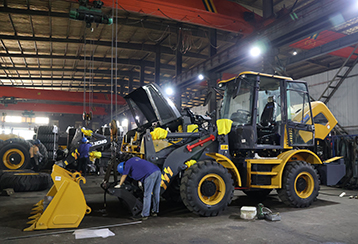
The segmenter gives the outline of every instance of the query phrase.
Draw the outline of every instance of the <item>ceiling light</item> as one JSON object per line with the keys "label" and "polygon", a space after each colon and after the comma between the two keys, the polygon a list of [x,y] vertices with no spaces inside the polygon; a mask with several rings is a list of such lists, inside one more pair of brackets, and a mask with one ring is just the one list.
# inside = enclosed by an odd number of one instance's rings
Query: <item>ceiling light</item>
{"label": "ceiling light", "polygon": [[204,78],[205,77],[201,74],[199,74],[198,78],[199,80],[203,80]]}
{"label": "ceiling light", "polygon": [[258,57],[261,53],[261,52],[260,48],[256,47],[252,47],[254,48],[251,48],[250,52],[251,56],[256,57]]}
{"label": "ceiling light", "polygon": [[168,89],[167,87],[165,91],[167,95],[173,95],[174,92],[172,88],[170,87],[168,87]]}
{"label": "ceiling light", "polygon": [[294,56],[297,55],[297,51],[293,51],[293,53],[292,53]]}

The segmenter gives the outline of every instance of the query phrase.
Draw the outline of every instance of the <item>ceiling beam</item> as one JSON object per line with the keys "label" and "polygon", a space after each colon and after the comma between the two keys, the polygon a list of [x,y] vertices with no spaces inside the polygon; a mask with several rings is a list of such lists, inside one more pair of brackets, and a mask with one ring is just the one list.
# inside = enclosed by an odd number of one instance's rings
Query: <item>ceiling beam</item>
{"label": "ceiling beam", "polygon": [[[1,86],[0,93],[0,97],[11,97],[29,99],[36,100],[59,101],[66,102],[83,103],[83,92],[73,92],[67,91],[47,90],[29,89],[6,86]],[[96,93],[90,101],[94,104],[111,104],[110,95],[106,94]],[[121,96],[117,95],[117,100],[118,104],[122,105],[126,103],[124,99]]]}
{"label": "ceiling beam", "polygon": [[[84,40],[80,39],[64,38],[58,38],[50,37],[52,38],[40,37],[19,36],[17,35],[0,35],[0,39],[7,40],[13,40],[18,41],[52,42],[74,44],[84,44]],[[148,52],[155,53],[156,45],[144,44],[135,43],[121,42],[117,42],[117,47],[121,49],[127,49],[139,51],[144,51]],[[86,40],[86,44],[91,44],[99,46],[112,47],[112,41],[105,41],[91,40],[87,38]],[[182,56],[201,59],[207,59],[209,56],[191,52],[187,52]],[[170,47],[160,46],[161,53],[171,55],[175,55],[175,51]]]}
{"label": "ceiling beam", "polygon": [[287,60],[282,62],[285,63],[287,67],[288,66],[304,61],[315,58],[321,56],[325,54],[328,54],[334,51],[336,51],[355,44],[358,43],[358,32],[353,34],[352,34],[338,39],[309,50],[304,52],[300,52],[300,53],[287,59]]}
{"label": "ceiling beam", "polygon": [[[25,54],[16,54],[4,53],[0,53],[0,57],[17,58],[29,58],[50,59],[56,59],[65,60],[63,59],[72,60],[84,60],[84,56],[74,56],[52,55],[47,55]],[[118,64],[130,65],[134,66],[138,66],[140,67],[143,61],[146,67],[154,68],[154,62],[148,61],[144,61],[137,59],[128,59],[118,58],[117,61]],[[95,57],[91,59],[96,62],[100,62],[111,63],[111,58]],[[164,69],[171,70],[175,71],[175,65],[161,64],[161,68]],[[90,61],[90,57],[89,56],[86,60]]]}
{"label": "ceiling beam", "polygon": [[351,6],[351,1],[341,0],[327,2],[315,1],[295,11],[298,18],[297,20],[292,20],[290,16],[286,16],[279,19],[274,22],[261,31],[261,35],[242,39],[239,43],[228,48],[218,53],[212,57],[190,69],[182,72],[182,74],[174,78],[173,82],[178,86],[184,87],[188,86],[196,79],[198,74],[212,71],[217,72],[221,72],[226,70],[234,65],[238,66],[244,64],[246,60],[251,60],[247,51],[254,42],[261,39],[268,40],[272,48],[288,45],[302,39],[315,33],[332,27],[331,15],[334,14],[340,13],[345,20],[347,21],[358,16],[358,12],[353,10]]}
{"label": "ceiling beam", "polygon": [[[79,73],[84,73],[84,69],[78,69],[80,68],[75,69],[61,68],[41,68],[21,67],[1,67],[0,69],[7,70],[20,71],[24,71],[49,72],[62,72],[64,73],[69,72],[74,74]],[[134,71],[126,71],[118,70],[118,77],[129,77],[131,73],[133,74],[133,78],[138,79],[140,78],[140,72]],[[111,74],[111,70],[102,70],[94,69],[92,70],[87,70],[86,72],[94,74],[106,74],[110,75]],[[151,72],[151,74],[144,74],[145,80],[152,81],[154,80],[154,76]],[[162,75],[160,77],[167,78]]]}
{"label": "ceiling beam", "polygon": [[210,28],[224,30],[245,35],[251,34],[254,30],[254,24],[250,21],[246,21],[244,17],[248,10],[239,4],[227,1],[220,1],[204,3],[208,1],[180,1],[154,0],[130,0],[132,1],[125,0],[119,0],[119,4],[113,5],[113,0],[102,0],[105,6],[115,8],[129,12],[159,17],[160,18],[168,19],[176,21],[204,26]]}
{"label": "ceiling beam", "polygon": [[[30,89],[34,88],[38,90],[38,91],[47,90],[64,91],[77,92],[81,92],[83,95],[84,89],[83,84],[73,84],[67,85],[55,84],[43,85],[39,84],[39,85],[34,84],[31,84],[27,85],[4,85],[0,87],[5,87],[26,88]],[[93,89],[93,93],[98,94],[106,94],[110,96],[110,94],[114,94],[112,92],[111,86],[108,86],[98,85],[96,83]],[[88,93],[88,86],[86,92]],[[118,95],[120,95],[120,92],[118,92]],[[43,89],[38,89],[38,88],[42,88]]]}
{"label": "ceiling beam", "polygon": [[[158,21],[155,22],[148,20],[148,16],[140,16],[135,19],[129,19],[125,15],[124,17],[114,18],[112,23],[118,23],[119,25],[123,25],[133,27],[148,29],[158,31],[163,31],[163,26],[168,27],[173,30],[178,30],[177,22],[170,23],[162,21],[158,22]],[[0,12],[12,14],[16,14],[34,16],[39,16],[63,18],[69,19],[69,13],[58,12],[50,11],[52,12],[37,10],[21,9],[4,7],[0,7]],[[199,27],[194,25],[185,24],[184,29],[190,30],[193,36],[201,38],[207,39],[208,32],[210,28]],[[218,40],[221,41],[235,43],[239,37],[240,39],[242,35],[220,30],[220,34],[218,36]]]}
{"label": "ceiling beam", "polygon": [[[35,80],[42,81],[77,81],[82,82],[85,80],[82,78],[75,78],[49,77],[32,77],[34,76],[28,77],[14,77],[0,76],[0,80],[20,80],[24,81],[26,80],[37,81]],[[110,84],[111,80],[110,76],[109,78],[108,76],[107,79],[93,79],[93,83],[98,84]],[[123,79],[117,79],[117,81],[123,81]]]}
{"label": "ceiling beam", "polygon": [[[38,112],[56,113],[67,114],[83,114],[84,110],[84,106],[74,105],[53,104],[39,103],[19,103],[15,104],[8,104],[5,106],[1,104],[0,105],[0,110],[8,110],[25,111],[23,110]],[[106,108],[102,107],[91,107],[91,112],[92,110],[94,115],[107,115]],[[87,105],[86,110],[88,107]]]}

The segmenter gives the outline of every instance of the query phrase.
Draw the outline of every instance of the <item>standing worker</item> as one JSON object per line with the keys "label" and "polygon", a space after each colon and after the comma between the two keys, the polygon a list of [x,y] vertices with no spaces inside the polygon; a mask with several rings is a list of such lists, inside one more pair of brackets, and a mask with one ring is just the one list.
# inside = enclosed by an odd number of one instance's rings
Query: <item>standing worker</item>
{"label": "standing worker", "polygon": [[142,212],[140,217],[134,218],[137,220],[147,220],[150,213],[152,194],[153,192],[153,203],[151,215],[155,217],[159,211],[160,192],[161,178],[161,172],[159,168],[155,165],[145,160],[141,159],[137,157],[133,157],[126,161],[119,164],[117,168],[118,172],[122,175],[119,184],[114,187],[119,189],[123,183],[128,175],[135,180],[141,181],[144,187],[143,207]]}
{"label": "standing worker", "polygon": [[87,164],[89,164],[89,150],[92,145],[89,142],[88,144],[88,139],[85,137],[83,137],[80,145],[78,148],[79,157],[78,164],[78,171],[84,176],[86,176]]}
{"label": "standing worker", "polygon": [[39,170],[39,160],[41,155],[39,151],[38,145],[40,144],[40,140],[36,139],[35,138],[33,145],[30,147],[29,152],[30,156],[30,160],[31,168],[36,172],[40,171]]}

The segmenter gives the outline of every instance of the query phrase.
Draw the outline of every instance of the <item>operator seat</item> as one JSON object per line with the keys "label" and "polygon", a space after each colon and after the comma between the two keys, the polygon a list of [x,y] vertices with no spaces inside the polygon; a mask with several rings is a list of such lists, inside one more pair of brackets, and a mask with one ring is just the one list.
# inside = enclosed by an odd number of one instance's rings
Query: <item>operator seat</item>
{"label": "operator seat", "polygon": [[261,144],[269,144],[278,145],[280,140],[280,136],[276,133],[278,128],[277,129],[276,122],[276,109],[277,105],[275,101],[275,97],[273,96],[269,96],[260,118],[260,122],[257,127],[258,143]]}
{"label": "operator seat", "polygon": [[263,127],[271,127],[274,123],[276,120],[276,105],[274,96],[269,96],[268,99],[267,103],[265,106],[261,115],[260,121],[260,125]]}

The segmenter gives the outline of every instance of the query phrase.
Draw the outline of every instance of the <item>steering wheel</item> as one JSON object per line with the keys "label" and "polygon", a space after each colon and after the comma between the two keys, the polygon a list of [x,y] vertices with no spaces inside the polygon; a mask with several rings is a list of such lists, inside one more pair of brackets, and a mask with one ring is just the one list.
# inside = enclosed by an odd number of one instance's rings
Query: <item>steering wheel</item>
{"label": "steering wheel", "polygon": [[249,111],[242,109],[238,109],[235,114],[234,112],[233,115],[232,113],[231,120],[234,120],[232,121],[237,122],[241,124],[245,124],[249,122],[251,118],[251,113]]}

